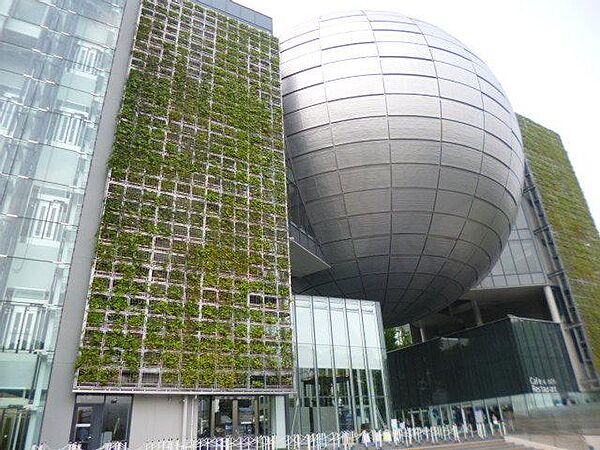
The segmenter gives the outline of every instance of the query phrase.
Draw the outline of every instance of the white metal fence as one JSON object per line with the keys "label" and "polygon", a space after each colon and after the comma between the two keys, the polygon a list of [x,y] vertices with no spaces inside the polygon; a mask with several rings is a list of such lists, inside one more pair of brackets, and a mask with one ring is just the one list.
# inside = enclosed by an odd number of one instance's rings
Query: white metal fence
{"label": "white metal fence", "polygon": [[365,439],[362,434],[351,432],[329,433],[319,433],[303,435],[298,434],[286,436],[286,450],[322,450],[327,448],[348,450],[356,444],[360,443],[377,448],[398,446],[409,447],[426,443],[457,442],[506,435],[506,430],[503,424],[479,424],[476,428],[466,425],[459,427],[455,425],[448,425],[428,427],[409,427],[392,431],[386,430],[379,430],[371,431]]}
{"label": "white metal fence", "polygon": [[[428,443],[453,442],[458,442],[506,435],[504,423],[492,424],[479,423],[474,429],[471,425],[448,425],[428,427],[408,427],[391,431],[387,430],[374,430],[365,435],[361,433],[350,432],[299,434],[285,436],[285,443],[278,441],[277,436],[203,438],[190,440],[168,439],[149,441],[138,447],[134,448],[122,442],[113,442],[107,443],[97,449],[88,450],[276,450],[285,444],[286,450],[322,450],[326,449],[349,450],[355,445],[361,443],[369,447],[381,448],[385,447],[409,447],[421,445]],[[43,444],[38,446],[33,446],[31,450],[82,450],[81,444],[73,443],[59,449],[52,449]]]}

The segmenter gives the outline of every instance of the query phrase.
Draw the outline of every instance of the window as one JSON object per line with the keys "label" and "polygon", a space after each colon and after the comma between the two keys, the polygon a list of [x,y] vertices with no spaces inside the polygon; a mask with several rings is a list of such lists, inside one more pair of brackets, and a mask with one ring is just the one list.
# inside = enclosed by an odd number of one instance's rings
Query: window
{"label": "window", "polygon": [[98,65],[99,59],[101,56],[101,52],[98,48],[92,47],[85,45],[80,45],[75,56],[75,60],[73,64],[73,69],[80,72],[89,73],[93,73],[95,69]]}
{"label": "window", "polygon": [[32,224],[31,233],[32,237],[40,239],[56,240],[59,223],[57,223],[60,219],[62,208],[64,204],[63,202],[52,200],[39,200],[35,212],[35,220]]}
{"label": "window", "polygon": [[6,350],[32,350],[35,343],[35,335],[37,319],[39,310],[36,306],[33,307],[26,305],[11,304],[7,309],[6,313],[4,313],[2,319],[6,326],[1,334],[2,340],[1,347]]}
{"label": "window", "polygon": [[11,131],[11,127],[16,116],[18,112],[18,105],[12,102],[5,99],[1,101],[0,106],[0,132],[2,133],[9,134]]}
{"label": "window", "polygon": [[59,116],[55,126],[53,141],[55,145],[79,146],[80,138],[82,133],[81,133],[84,123],[83,116],[72,113],[66,113]]}

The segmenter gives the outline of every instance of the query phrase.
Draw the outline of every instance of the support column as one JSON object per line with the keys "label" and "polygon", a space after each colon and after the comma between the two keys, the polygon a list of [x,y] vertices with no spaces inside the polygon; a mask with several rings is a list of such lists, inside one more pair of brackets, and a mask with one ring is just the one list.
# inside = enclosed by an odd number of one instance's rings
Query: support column
{"label": "support column", "polygon": [[551,286],[546,285],[544,288],[544,294],[549,311],[553,322],[561,323],[561,320],[559,312],[553,292]]}
{"label": "support column", "polygon": [[420,326],[419,328],[421,340],[421,342],[425,342],[427,339],[425,327]]}
{"label": "support column", "polygon": [[476,323],[477,327],[483,325],[483,323],[479,306],[476,301],[477,300],[471,300],[471,303],[475,318]]}
{"label": "support column", "polygon": [[276,435],[276,445],[277,449],[282,449],[286,448],[286,437],[287,433],[286,424],[286,401],[287,397],[282,395],[271,397],[271,417],[272,419],[271,434]]}

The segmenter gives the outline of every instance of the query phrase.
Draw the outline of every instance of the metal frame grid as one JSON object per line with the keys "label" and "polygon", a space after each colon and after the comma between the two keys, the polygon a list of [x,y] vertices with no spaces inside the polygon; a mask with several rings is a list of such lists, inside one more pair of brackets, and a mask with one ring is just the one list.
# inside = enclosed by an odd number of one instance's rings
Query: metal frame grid
{"label": "metal frame grid", "polygon": [[292,391],[292,336],[289,306],[290,280],[282,117],[279,86],[278,41],[270,35],[187,0],[143,0],[111,163],[105,204],[87,307],[75,391],[210,392],[276,393]]}

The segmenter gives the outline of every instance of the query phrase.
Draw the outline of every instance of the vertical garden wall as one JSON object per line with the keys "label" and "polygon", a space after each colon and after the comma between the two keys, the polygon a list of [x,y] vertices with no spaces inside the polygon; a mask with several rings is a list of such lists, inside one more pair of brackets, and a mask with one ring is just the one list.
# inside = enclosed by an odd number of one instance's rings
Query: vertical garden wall
{"label": "vertical garden wall", "polygon": [[289,391],[292,386],[292,362],[288,241],[282,119],[277,40],[270,35],[187,0],[143,0],[113,151],[82,340],[76,383],[78,389],[125,388],[133,390],[274,392]]}
{"label": "vertical garden wall", "polygon": [[595,358],[596,367],[600,367],[600,239],[584,197],[566,152],[557,134],[526,118],[519,116],[519,123],[523,137],[526,156],[542,198],[543,205],[552,229],[566,271],[569,279],[573,294],[587,331]]}

